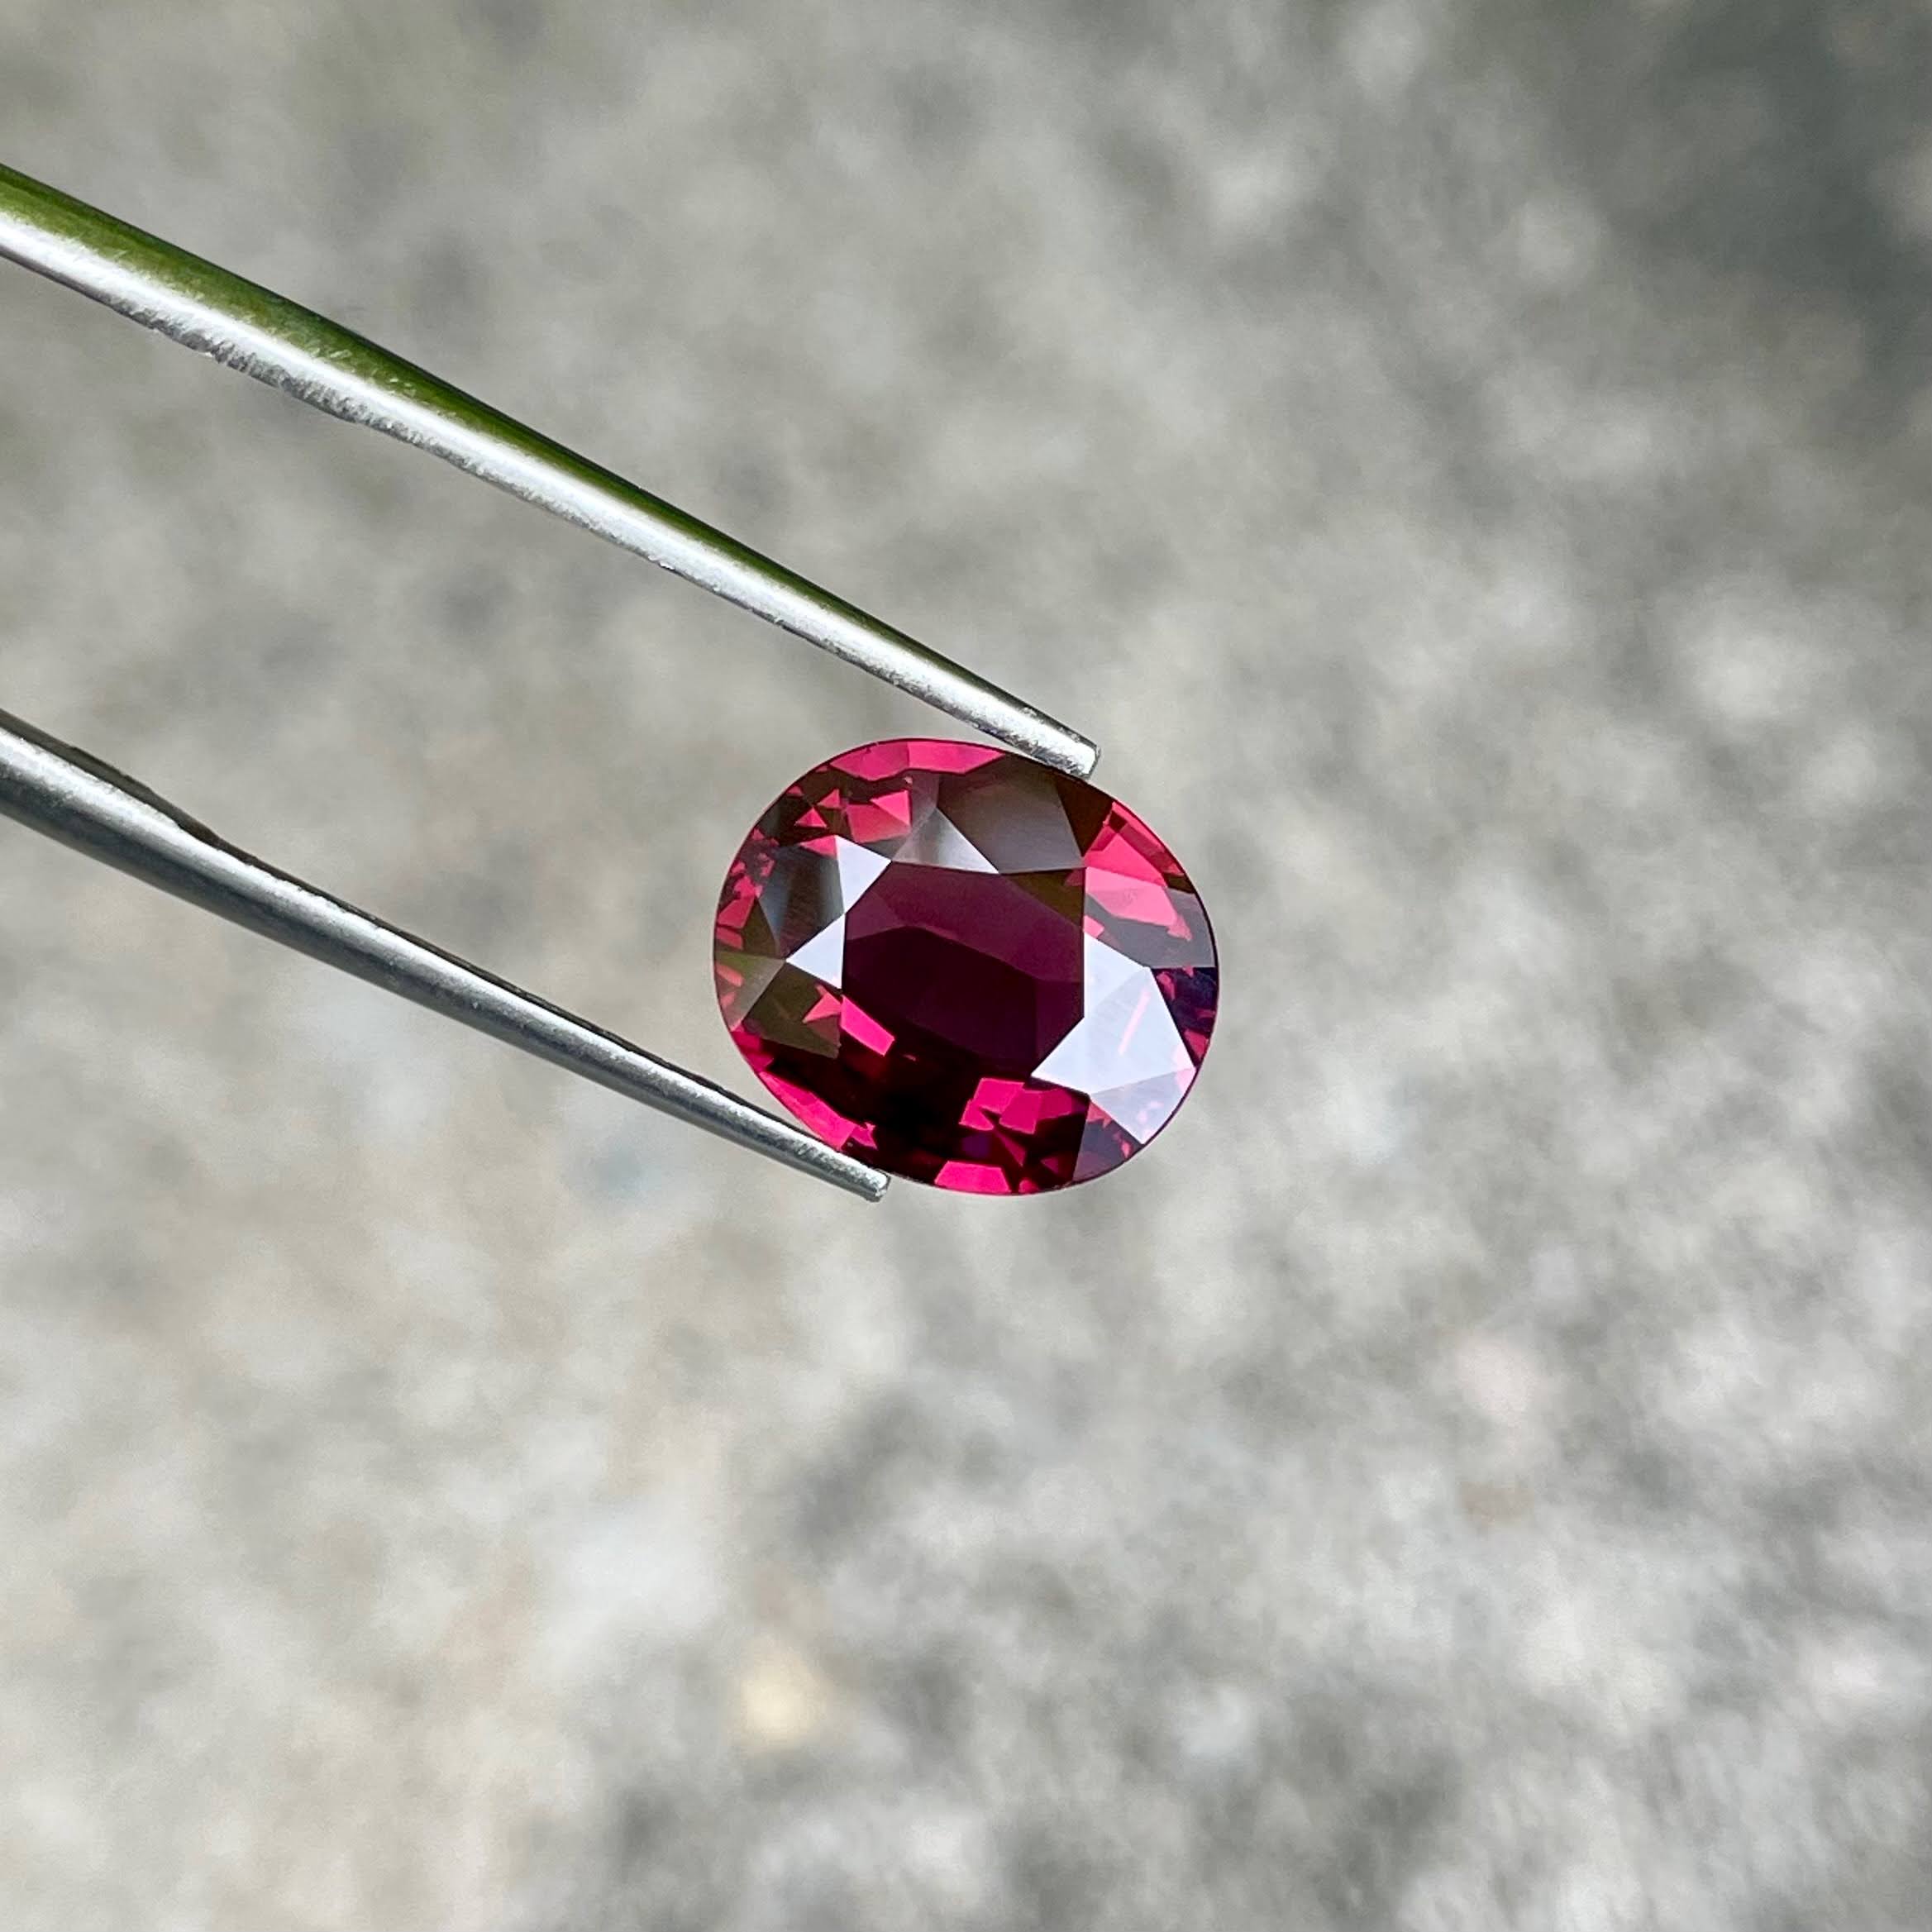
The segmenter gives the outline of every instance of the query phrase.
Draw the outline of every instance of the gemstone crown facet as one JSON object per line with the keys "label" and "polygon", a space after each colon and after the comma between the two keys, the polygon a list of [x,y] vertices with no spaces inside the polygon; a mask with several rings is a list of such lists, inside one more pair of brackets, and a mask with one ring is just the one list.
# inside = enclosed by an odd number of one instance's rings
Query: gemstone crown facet
{"label": "gemstone crown facet", "polygon": [[1208,917],[1185,871],[1138,818],[1099,789],[1012,753],[952,740],[895,739],[866,745],[816,766],[785,790],[759,820],[728,869],[713,932],[717,989],[727,1028],[762,1083],[827,1142],[894,1174],[954,1190],[1009,1195],[1057,1190],[1113,1170],[1141,1150],[1170,1120],[1194,1081],[1214,1024],[1218,961]]}

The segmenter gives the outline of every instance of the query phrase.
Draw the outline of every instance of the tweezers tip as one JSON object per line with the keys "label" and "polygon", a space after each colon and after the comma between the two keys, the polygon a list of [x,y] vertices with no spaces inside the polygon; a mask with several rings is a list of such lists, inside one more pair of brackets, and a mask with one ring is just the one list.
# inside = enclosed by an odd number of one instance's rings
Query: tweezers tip
{"label": "tweezers tip", "polygon": [[1090,778],[1100,761],[1100,748],[1097,744],[1057,722],[1042,718],[1035,742],[1028,747],[1032,756],[1052,767],[1083,781]]}

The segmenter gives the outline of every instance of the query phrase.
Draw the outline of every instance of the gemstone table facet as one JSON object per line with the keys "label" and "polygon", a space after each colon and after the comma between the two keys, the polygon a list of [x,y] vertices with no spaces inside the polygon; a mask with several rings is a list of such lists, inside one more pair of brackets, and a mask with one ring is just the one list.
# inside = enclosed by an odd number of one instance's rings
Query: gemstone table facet
{"label": "gemstone table facet", "polygon": [[967,742],[906,738],[870,744],[817,766],[785,790],[759,821],[730,866],[713,933],[718,996],[731,1035],[766,1087],[823,1139],[894,1174],[960,1191],[1022,1195],[1062,1188],[1112,1170],[1140,1151],[1171,1119],[1194,1080],[1212,1031],[1219,990],[1215,948],[1205,909],[1175,858],[1136,816],[1100,789],[1016,755]]}

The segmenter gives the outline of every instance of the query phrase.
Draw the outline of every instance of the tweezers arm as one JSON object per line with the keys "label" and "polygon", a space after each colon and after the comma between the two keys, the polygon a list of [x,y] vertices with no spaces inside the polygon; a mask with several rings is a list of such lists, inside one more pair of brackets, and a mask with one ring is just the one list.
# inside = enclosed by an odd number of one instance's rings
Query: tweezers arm
{"label": "tweezers arm", "polygon": [[237,850],[132,779],[0,712],[0,813],[213,914],[676,1118],[869,1200],[880,1198],[887,1177],[723,1090]]}
{"label": "tweezers arm", "polygon": [[411,443],[692,581],[1047,765],[1084,777],[1098,756],[1092,742],[909,637],[696,519],[347,329],[274,293],[21,174],[0,166],[0,254],[329,413]]}

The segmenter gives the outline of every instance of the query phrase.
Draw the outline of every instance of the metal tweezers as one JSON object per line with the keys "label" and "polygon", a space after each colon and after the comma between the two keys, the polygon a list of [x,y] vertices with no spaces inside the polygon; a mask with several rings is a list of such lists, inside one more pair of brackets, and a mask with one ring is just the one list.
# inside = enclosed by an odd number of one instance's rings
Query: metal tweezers
{"label": "metal tweezers", "polygon": [[[0,166],[0,255],[322,410],[421,448],[656,563],[1052,767],[1084,777],[1098,757],[1094,743],[946,658],[669,504],[322,316],[35,180]],[[720,1087],[250,856],[121,772],[0,712],[0,813],[229,920],[733,1143],[870,1200],[885,1192],[886,1176]]]}

